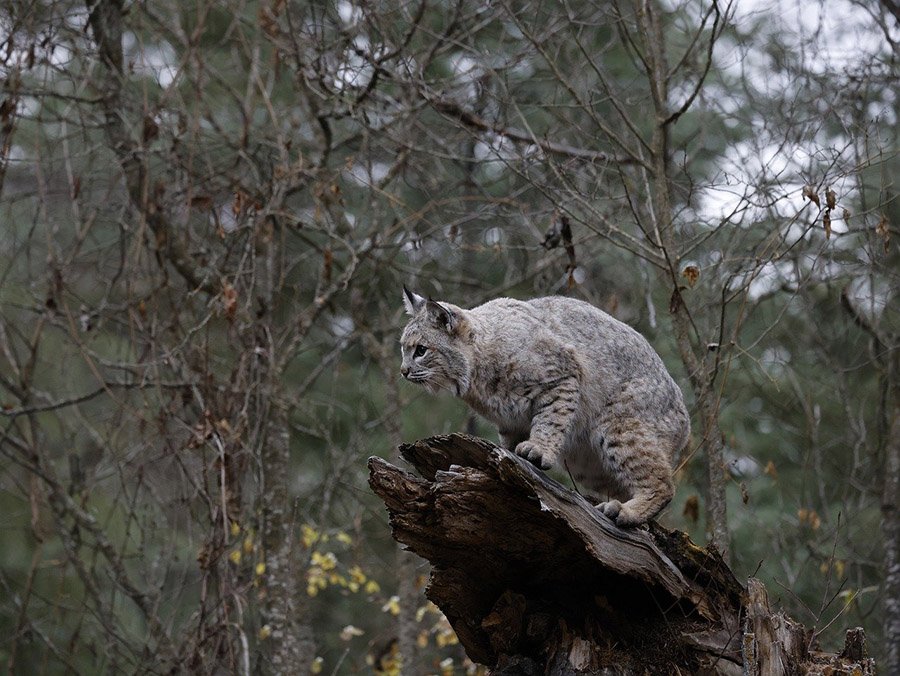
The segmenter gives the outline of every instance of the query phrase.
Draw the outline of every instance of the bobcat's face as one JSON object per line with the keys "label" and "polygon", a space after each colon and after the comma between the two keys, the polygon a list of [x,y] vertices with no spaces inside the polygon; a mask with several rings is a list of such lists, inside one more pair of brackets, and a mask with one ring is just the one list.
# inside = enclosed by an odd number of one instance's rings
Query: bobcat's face
{"label": "bobcat's face", "polygon": [[460,311],[410,293],[406,298],[407,309],[413,316],[401,335],[401,374],[409,381],[423,386],[434,395],[442,389],[448,389],[458,396],[462,396],[470,389],[469,363],[464,342],[459,338],[465,322]]}
{"label": "bobcat's face", "polygon": [[409,381],[423,386],[434,395],[442,389],[448,389],[458,396],[462,396],[468,390],[469,384],[467,361],[464,355],[447,335],[441,335],[441,329],[424,326],[415,317],[407,326],[401,338],[401,374]]}

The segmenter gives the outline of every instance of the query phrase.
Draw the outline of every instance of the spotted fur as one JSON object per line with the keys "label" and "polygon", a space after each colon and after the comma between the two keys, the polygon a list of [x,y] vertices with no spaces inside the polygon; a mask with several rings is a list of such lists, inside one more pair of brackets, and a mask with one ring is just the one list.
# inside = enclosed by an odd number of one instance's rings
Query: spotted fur
{"label": "spotted fur", "polygon": [[673,496],[672,459],[688,440],[690,424],[682,393],[649,343],[635,330],[585,302],[563,297],[547,297],[524,301],[500,298],[469,310],[418,296],[404,288],[404,303],[411,318],[401,337],[402,376],[434,393],[446,389],[463,399],[470,407],[498,426],[502,444],[545,470],[553,466],[566,467],[578,484],[605,500],[597,506],[620,526],[636,526],[654,517]]}

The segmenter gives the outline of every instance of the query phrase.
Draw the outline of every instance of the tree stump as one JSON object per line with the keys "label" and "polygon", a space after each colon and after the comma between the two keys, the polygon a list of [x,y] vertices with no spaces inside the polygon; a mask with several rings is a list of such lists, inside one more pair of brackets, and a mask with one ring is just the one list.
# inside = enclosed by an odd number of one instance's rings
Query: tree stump
{"label": "tree stump", "polygon": [[715,550],[694,545],[686,535],[651,523],[645,528],[621,530],[581,495],[561,485],[526,461],[486,440],[462,435],[432,437],[400,448],[401,455],[417,470],[418,476],[377,457],[369,458],[370,486],[387,506],[394,538],[433,565],[426,594],[447,617],[471,660],[491,667],[493,674],[799,674],[875,674],[861,629],[850,630],[844,652],[837,656],[815,652],[810,632],[784,615],[770,612],[764,586],[752,578],[745,589]]}

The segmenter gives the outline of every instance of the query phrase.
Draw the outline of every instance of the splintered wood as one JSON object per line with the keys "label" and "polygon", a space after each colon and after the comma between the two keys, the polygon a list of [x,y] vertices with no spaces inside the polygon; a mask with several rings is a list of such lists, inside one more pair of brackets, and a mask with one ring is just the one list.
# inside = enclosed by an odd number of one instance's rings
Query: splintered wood
{"label": "splintered wood", "polygon": [[685,534],[650,523],[648,528],[621,530],[580,495],[568,489],[519,457],[487,441],[463,435],[432,437],[400,448],[401,455],[416,470],[414,474],[377,457],[369,458],[370,486],[387,506],[394,537],[433,565],[427,595],[446,615],[471,660],[492,667],[492,674],[793,674],[866,675],[875,673],[861,630],[851,630],[842,655],[818,653],[807,629],[769,608],[763,584],[751,578],[746,591],[714,549],[696,546]]}

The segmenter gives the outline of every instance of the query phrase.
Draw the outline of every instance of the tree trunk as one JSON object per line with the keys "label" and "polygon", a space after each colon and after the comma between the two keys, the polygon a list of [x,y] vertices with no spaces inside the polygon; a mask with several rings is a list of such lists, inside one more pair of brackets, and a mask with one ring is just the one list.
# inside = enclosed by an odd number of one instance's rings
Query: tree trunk
{"label": "tree trunk", "polygon": [[865,640],[861,630],[853,630],[844,653],[837,656],[811,651],[811,635],[803,626],[770,611],[762,583],[753,579],[745,591],[716,550],[697,547],[685,534],[650,523],[647,528],[621,530],[580,495],[566,488],[515,455],[487,441],[462,435],[433,437],[399,449],[418,472],[419,477],[376,457],[369,459],[370,485],[387,506],[394,537],[433,564],[427,595],[447,616],[471,660],[491,667],[494,674],[685,674],[791,674],[829,667],[832,674],[874,674],[874,662],[865,656]]}
{"label": "tree trunk", "polygon": [[266,594],[263,618],[270,633],[264,644],[267,671],[278,674],[291,673],[308,674],[315,655],[315,640],[308,620],[309,610],[306,606],[306,598],[300,592],[300,572],[297,564],[295,530],[288,487],[290,444],[290,437],[287,414],[280,402],[274,402],[271,408],[265,447],[262,458],[264,481],[262,500],[263,514],[262,538],[266,554]]}
{"label": "tree trunk", "polygon": [[724,443],[718,420],[718,403],[715,390],[712,386],[714,376],[702,355],[698,358],[692,343],[689,312],[681,292],[678,269],[680,252],[675,233],[671,189],[671,167],[669,149],[670,128],[679,115],[673,115],[669,100],[669,83],[670,75],[663,29],[656,4],[647,0],[637,0],[635,4],[639,33],[646,50],[645,68],[650,85],[656,120],[650,143],[652,158],[652,220],[654,231],[652,239],[662,253],[672,284],[670,310],[677,347],[691,384],[700,416],[702,441],[707,461],[706,528],[709,540],[721,553],[725,561],[729,561]]}
{"label": "tree trunk", "polygon": [[885,658],[886,674],[900,674],[900,390],[894,394],[894,408],[885,450],[884,469],[884,481],[881,506],[882,516],[881,528],[884,540],[884,560],[885,580],[884,584],[885,630],[884,640],[887,647]]}

